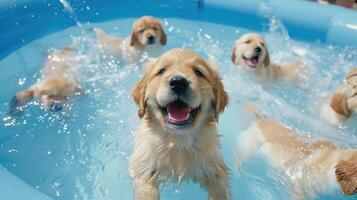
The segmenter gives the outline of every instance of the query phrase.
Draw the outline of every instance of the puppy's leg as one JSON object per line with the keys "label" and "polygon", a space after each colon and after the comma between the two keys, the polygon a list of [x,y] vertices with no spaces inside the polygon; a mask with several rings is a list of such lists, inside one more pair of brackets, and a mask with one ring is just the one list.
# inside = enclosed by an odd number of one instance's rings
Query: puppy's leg
{"label": "puppy's leg", "polygon": [[134,199],[137,200],[159,200],[159,188],[157,180],[149,180],[145,178],[134,178]]}
{"label": "puppy's leg", "polygon": [[214,169],[214,176],[210,177],[205,178],[207,179],[201,180],[201,184],[207,188],[209,195],[209,200],[229,200],[231,196],[230,193],[229,183],[228,176],[228,169],[223,162]]}
{"label": "puppy's leg", "polygon": [[152,145],[158,143],[150,143],[150,141],[153,141],[149,134],[140,135],[141,133],[140,131],[135,139],[135,144],[134,151],[130,157],[129,162],[129,173],[132,178],[134,186],[134,192],[135,200],[159,200],[159,187],[157,166],[158,162],[155,158],[157,155],[152,150]]}
{"label": "puppy's leg", "polygon": [[15,115],[19,114],[23,112],[23,106],[29,101],[34,98],[34,92],[35,92],[33,88],[30,88],[30,89],[17,93],[11,100],[10,104],[10,109],[9,114],[14,115]]}

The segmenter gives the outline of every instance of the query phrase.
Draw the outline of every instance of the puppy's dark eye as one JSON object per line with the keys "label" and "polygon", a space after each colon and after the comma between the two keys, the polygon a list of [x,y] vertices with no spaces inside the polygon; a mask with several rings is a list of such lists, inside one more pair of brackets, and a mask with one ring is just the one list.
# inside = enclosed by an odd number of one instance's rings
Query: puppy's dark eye
{"label": "puppy's dark eye", "polygon": [[201,71],[197,69],[194,69],[195,76],[196,75],[199,77],[205,78],[205,77]]}
{"label": "puppy's dark eye", "polygon": [[155,26],[156,27],[151,28],[155,31],[157,31],[159,28]]}
{"label": "puppy's dark eye", "polygon": [[138,31],[141,33],[143,33],[145,29],[143,28]]}
{"label": "puppy's dark eye", "polygon": [[162,68],[158,71],[157,75],[159,75],[163,74],[166,70],[166,68]]}
{"label": "puppy's dark eye", "polygon": [[261,43],[261,46],[264,47],[266,45],[263,43]]}
{"label": "puppy's dark eye", "polygon": [[246,44],[248,44],[252,41],[250,40],[245,41]]}

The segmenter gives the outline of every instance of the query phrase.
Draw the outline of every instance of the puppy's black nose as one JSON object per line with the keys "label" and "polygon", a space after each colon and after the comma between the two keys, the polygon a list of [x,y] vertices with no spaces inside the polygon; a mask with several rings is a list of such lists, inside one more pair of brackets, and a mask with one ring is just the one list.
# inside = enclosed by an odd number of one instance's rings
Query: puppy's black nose
{"label": "puppy's black nose", "polygon": [[151,35],[148,37],[148,43],[151,44],[155,43],[155,37]]}
{"label": "puppy's black nose", "polygon": [[180,76],[174,76],[174,78],[173,76],[169,82],[169,85],[172,90],[176,93],[181,93],[185,91],[185,90],[189,85],[189,83],[184,77]]}
{"label": "puppy's black nose", "polygon": [[256,53],[260,53],[262,49],[260,47],[256,47],[255,50]]}

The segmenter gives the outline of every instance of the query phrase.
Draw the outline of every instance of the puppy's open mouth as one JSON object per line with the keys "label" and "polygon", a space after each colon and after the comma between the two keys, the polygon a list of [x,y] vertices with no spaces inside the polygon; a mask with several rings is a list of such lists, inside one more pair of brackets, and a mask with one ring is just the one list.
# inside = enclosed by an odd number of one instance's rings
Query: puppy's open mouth
{"label": "puppy's open mouth", "polygon": [[245,62],[248,66],[252,68],[256,68],[258,64],[259,60],[259,56],[257,55],[254,56],[250,58],[246,58],[243,54],[243,58]]}
{"label": "puppy's open mouth", "polygon": [[160,107],[160,108],[165,119],[165,122],[178,126],[188,125],[192,124],[199,110],[199,106],[198,108],[192,108],[181,100],[176,100],[166,105],[166,107]]}

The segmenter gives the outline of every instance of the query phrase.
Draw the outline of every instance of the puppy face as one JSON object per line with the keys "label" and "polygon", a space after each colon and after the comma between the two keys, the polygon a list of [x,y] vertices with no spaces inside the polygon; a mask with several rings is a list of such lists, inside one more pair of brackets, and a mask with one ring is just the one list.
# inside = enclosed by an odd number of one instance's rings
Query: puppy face
{"label": "puppy face", "polygon": [[130,45],[133,46],[140,47],[144,47],[149,45],[158,44],[165,45],[167,40],[166,35],[161,24],[159,20],[149,16],[145,16],[138,19],[138,20],[134,22],[132,30],[133,30],[131,37]]}
{"label": "puppy face", "polygon": [[160,127],[165,130],[172,133],[186,133],[197,130],[203,125],[218,119],[218,115],[223,111],[228,101],[228,96],[224,90],[223,85],[219,76],[215,69],[207,62],[195,53],[186,49],[174,49],[167,52],[147,66],[146,71],[141,81],[134,87],[133,96],[134,100],[139,106],[139,117],[147,116],[149,120],[154,120],[159,123]]}
{"label": "puppy face", "polygon": [[248,33],[239,38],[236,42],[231,57],[232,62],[237,65],[240,65],[249,69],[256,69],[260,67],[268,66],[270,63],[268,50],[267,49],[263,37],[257,34],[253,33]]}

